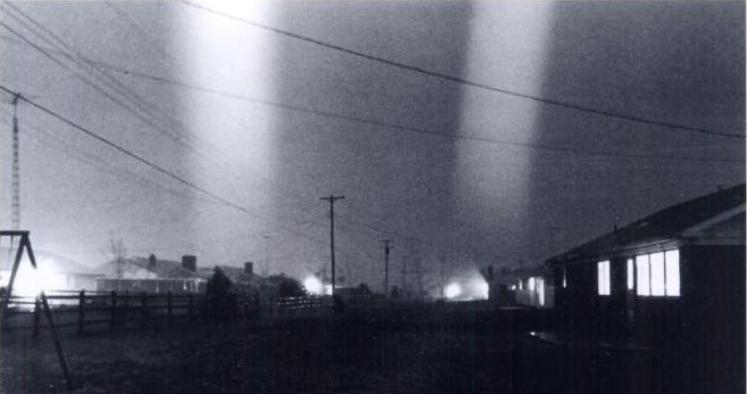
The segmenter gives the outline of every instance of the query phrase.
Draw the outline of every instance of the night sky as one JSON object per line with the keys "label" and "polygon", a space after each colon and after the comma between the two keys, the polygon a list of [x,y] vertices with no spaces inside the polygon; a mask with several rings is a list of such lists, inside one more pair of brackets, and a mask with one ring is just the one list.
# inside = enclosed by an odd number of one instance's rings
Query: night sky
{"label": "night sky", "polygon": [[[196,254],[199,266],[238,265],[247,260],[300,278],[329,262],[328,204],[319,198],[332,193],[346,196],[335,204],[337,259],[347,283],[367,282],[376,289],[382,285],[383,238],[394,238],[393,271],[398,272],[402,256],[421,261],[432,274],[443,264],[456,274],[490,264],[498,266],[538,265],[547,257],[672,204],[745,181],[745,141],[576,110],[472,86],[386,64],[283,35],[180,2],[128,2],[3,3],[0,21],[47,52],[43,55],[5,27],[0,28],[0,82],[244,210],[236,209],[127,157],[24,103],[20,104],[22,228],[31,230],[33,246],[93,266],[110,259],[103,250],[111,239],[122,239],[131,255],[148,255],[177,260],[184,254]],[[625,115],[743,136],[745,128],[744,2],[364,2],[319,1],[274,3],[204,2],[206,8],[363,53],[512,92]],[[2,192],[0,224],[10,227],[10,96],[2,95]],[[45,35],[23,15],[27,15],[55,36]]]}

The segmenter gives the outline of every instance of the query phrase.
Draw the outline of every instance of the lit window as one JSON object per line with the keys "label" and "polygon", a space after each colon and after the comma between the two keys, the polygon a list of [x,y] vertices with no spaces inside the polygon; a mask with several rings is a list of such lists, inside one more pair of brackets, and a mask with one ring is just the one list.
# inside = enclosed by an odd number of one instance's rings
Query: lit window
{"label": "lit window", "polygon": [[650,296],[649,265],[649,255],[641,255],[636,257],[635,261],[636,263],[636,270],[637,274],[636,293],[637,295],[646,296]]}
{"label": "lit window", "polygon": [[535,279],[536,278],[532,277],[528,279],[528,290],[531,292],[535,291]]}
{"label": "lit window", "polygon": [[635,260],[636,265],[637,289],[637,294],[643,296],[680,296],[679,250],[671,250],[666,252],[660,252],[637,256]]}
{"label": "lit window", "polygon": [[567,288],[567,284],[566,271],[565,266],[563,269],[562,286],[563,288]]}
{"label": "lit window", "polygon": [[649,254],[650,275],[651,296],[661,296],[665,295],[664,256],[663,252]]}
{"label": "lit window", "polygon": [[627,262],[627,289],[629,290],[633,290],[634,288],[634,279],[635,281],[634,272],[634,260],[632,259],[628,259]]}
{"label": "lit window", "polygon": [[521,280],[519,280],[518,285],[519,290],[523,290],[523,281]]}
{"label": "lit window", "polygon": [[545,294],[544,279],[537,279],[538,300],[540,306],[544,306],[545,304]]}
{"label": "lit window", "polygon": [[598,263],[598,295],[610,295],[610,261],[602,261]]}
{"label": "lit window", "polygon": [[665,252],[665,260],[666,290],[666,296],[680,296],[680,273],[679,269],[680,265],[679,252],[678,250],[673,250]]}

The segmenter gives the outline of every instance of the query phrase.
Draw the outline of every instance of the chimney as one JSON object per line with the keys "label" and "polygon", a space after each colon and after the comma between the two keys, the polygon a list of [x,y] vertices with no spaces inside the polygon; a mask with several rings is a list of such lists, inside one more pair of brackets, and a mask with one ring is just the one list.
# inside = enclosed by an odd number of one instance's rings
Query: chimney
{"label": "chimney", "polygon": [[155,255],[150,253],[148,267],[150,268],[154,268],[156,265],[157,260]]}
{"label": "chimney", "polygon": [[245,262],[244,265],[244,273],[251,276],[253,275],[253,262]]}
{"label": "chimney", "polygon": [[190,255],[185,255],[183,256],[182,257],[182,267],[183,267],[193,272],[197,271],[196,270],[196,256]]}

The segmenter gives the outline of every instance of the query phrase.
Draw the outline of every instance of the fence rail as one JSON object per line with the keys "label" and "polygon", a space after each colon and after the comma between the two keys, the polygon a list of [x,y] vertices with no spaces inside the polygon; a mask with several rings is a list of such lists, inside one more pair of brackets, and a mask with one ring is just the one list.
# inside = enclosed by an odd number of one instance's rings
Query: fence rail
{"label": "fence rail", "polygon": [[[53,313],[56,327],[75,328],[79,334],[84,334],[89,327],[108,325],[112,327],[122,326],[132,322],[139,322],[142,327],[157,319],[165,319],[169,322],[175,319],[191,319],[213,313],[218,313],[228,316],[256,316],[261,311],[270,315],[297,314],[309,310],[326,308],[332,305],[331,297],[294,297],[260,300],[256,295],[244,294],[233,294],[222,298],[209,297],[203,293],[144,293],[85,291],[74,292],[66,291],[53,291],[46,295]],[[2,331],[32,330],[35,337],[43,326],[40,316],[42,309],[39,297],[14,295],[9,298],[8,308],[2,316]]]}

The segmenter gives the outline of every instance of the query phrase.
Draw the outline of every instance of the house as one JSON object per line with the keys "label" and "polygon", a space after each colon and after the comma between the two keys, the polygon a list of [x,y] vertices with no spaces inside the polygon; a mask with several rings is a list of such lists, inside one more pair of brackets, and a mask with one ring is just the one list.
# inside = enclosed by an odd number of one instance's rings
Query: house
{"label": "house", "polygon": [[540,308],[551,308],[553,304],[553,286],[552,271],[544,265],[528,267],[502,267],[499,271],[494,271],[492,266],[488,266],[485,277],[489,285],[489,299],[501,305],[521,305]]}
{"label": "house", "polygon": [[695,392],[744,392],[745,306],[745,188],[743,184],[669,207],[550,259],[547,263],[554,273],[556,306],[568,331],[618,338],[627,338],[631,343],[652,346],[671,356],[670,360],[683,369],[675,375],[680,388]]}
{"label": "house", "polygon": [[200,268],[198,271],[198,276],[208,281],[213,274],[216,267],[220,269],[232,283],[232,290],[238,293],[257,294],[264,281],[262,277],[254,273],[253,266],[253,262],[245,262],[243,267],[220,265],[210,268],[211,267]]}
{"label": "house", "polygon": [[540,308],[552,308],[554,305],[554,289],[553,274],[551,270],[545,266],[536,266],[517,269],[514,274],[518,279],[512,287],[515,292],[516,304]]}
{"label": "house", "polygon": [[205,291],[206,280],[197,273],[196,256],[183,256],[181,262],[157,259],[153,254],[149,258],[141,257],[115,259],[97,268],[97,272],[102,275],[97,281],[97,291],[104,291],[160,293],[197,293]]}

